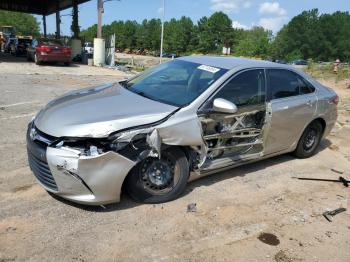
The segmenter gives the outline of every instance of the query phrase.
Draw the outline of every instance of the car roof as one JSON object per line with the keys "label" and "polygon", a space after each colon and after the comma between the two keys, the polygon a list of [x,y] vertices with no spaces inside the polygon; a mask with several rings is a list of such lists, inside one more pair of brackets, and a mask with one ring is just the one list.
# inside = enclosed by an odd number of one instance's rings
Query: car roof
{"label": "car roof", "polygon": [[254,67],[270,67],[289,68],[289,67],[285,65],[267,61],[243,58],[234,57],[214,56],[186,56],[188,57],[182,57],[177,59],[179,60],[186,61],[195,63],[202,64],[215,67],[222,68],[230,70],[239,67],[249,68]]}

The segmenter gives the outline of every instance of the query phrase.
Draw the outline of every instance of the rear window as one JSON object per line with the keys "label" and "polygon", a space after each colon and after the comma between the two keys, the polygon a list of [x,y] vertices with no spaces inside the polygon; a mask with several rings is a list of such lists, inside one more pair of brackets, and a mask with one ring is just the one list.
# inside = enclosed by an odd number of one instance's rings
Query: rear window
{"label": "rear window", "polygon": [[315,91],[315,88],[308,82],[300,76],[288,70],[278,69],[268,69],[269,91],[271,99],[276,99],[295,96],[312,93]]}
{"label": "rear window", "polygon": [[58,45],[62,46],[63,45],[61,41],[60,40],[52,39],[44,39],[39,40],[40,43],[44,45]]}
{"label": "rear window", "polygon": [[269,88],[270,93],[271,95],[271,99],[276,99],[288,97],[295,96],[299,95],[299,81],[296,75],[288,70],[272,69],[268,70]]}

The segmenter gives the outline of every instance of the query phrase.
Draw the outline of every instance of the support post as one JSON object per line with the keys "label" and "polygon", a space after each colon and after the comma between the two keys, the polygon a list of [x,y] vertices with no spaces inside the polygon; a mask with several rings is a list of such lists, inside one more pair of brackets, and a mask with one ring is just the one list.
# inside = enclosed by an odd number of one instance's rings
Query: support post
{"label": "support post", "polygon": [[43,18],[43,28],[44,38],[48,37],[47,36],[47,30],[46,19],[46,15],[43,15],[42,20]]}
{"label": "support post", "polygon": [[59,5],[59,1],[56,1],[56,39],[60,39],[60,26],[61,22],[60,17]]}
{"label": "support post", "polygon": [[102,21],[103,5],[103,0],[99,0],[97,1],[98,17],[97,34],[97,38],[102,38]]}

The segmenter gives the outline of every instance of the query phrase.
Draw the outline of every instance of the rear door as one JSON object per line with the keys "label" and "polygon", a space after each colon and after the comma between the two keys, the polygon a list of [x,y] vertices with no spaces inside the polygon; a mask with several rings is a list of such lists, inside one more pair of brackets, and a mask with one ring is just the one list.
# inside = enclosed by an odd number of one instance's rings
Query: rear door
{"label": "rear door", "polygon": [[267,72],[267,79],[268,95],[270,102],[268,105],[268,115],[269,121],[265,150],[265,154],[269,154],[289,149],[296,143],[297,143],[306,125],[311,122],[316,112],[317,98],[315,94],[315,90],[310,83],[297,74],[287,69],[269,69]]}
{"label": "rear door", "polygon": [[[266,90],[264,69],[252,69],[241,72],[234,76],[215,93],[213,95],[198,112],[200,122],[202,123],[203,137],[207,146],[207,151],[206,160],[202,166],[200,171],[204,172],[226,167],[242,161],[258,158],[263,154],[263,128],[265,120],[266,108],[265,98]],[[235,104],[238,108],[238,112],[234,114],[224,114],[213,111],[213,101],[217,98],[223,98]]]}

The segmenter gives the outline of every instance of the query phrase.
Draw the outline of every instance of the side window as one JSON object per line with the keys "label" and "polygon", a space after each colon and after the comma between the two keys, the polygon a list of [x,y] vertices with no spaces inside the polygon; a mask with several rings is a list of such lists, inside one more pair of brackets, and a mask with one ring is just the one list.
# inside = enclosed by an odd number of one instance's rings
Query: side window
{"label": "side window", "polygon": [[265,81],[264,70],[250,70],[241,73],[233,78],[216,94],[214,98],[223,98],[232,102],[237,106],[245,106],[261,104],[265,102]]}
{"label": "side window", "polygon": [[306,94],[313,93],[315,90],[315,88],[305,80],[303,78],[299,77],[298,76],[300,90],[300,94]]}
{"label": "side window", "polygon": [[294,73],[287,70],[279,69],[271,69],[269,70],[268,71],[268,87],[271,97],[271,99],[275,99],[288,97],[295,96],[299,95],[299,79]]}

